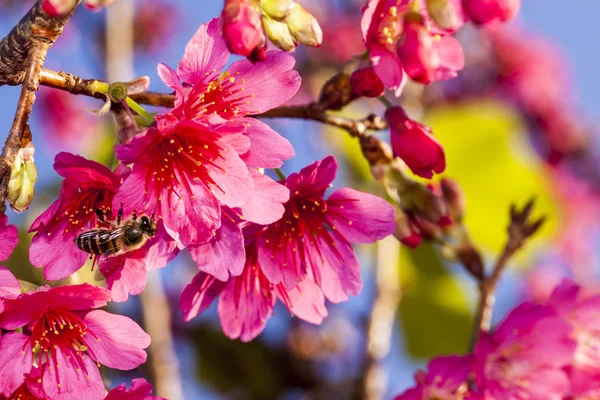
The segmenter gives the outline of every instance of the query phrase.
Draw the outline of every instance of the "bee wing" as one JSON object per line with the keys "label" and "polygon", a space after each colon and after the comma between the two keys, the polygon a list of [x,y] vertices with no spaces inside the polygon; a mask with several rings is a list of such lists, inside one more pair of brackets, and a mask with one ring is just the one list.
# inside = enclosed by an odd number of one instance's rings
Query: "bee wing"
{"label": "bee wing", "polygon": [[[109,243],[115,240],[124,235],[126,230],[125,227],[120,227],[113,230],[108,230],[99,234],[98,237],[98,244],[103,245]],[[124,253],[123,248],[113,253],[111,249],[109,249],[101,255],[104,257],[113,256]]]}

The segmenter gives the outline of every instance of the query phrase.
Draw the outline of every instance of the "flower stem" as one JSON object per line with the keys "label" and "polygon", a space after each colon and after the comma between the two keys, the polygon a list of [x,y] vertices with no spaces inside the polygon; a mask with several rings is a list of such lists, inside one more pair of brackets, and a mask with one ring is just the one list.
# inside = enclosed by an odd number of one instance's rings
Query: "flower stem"
{"label": "flower stem", "polygon": [[278,168],[274,168],[273,170],[277,175],[280,180],[285,180],[286,178],[285,174]]}
{"label": "flower stem", "polygon": [[380,102],[386,106],[386,108],[390,108],[394,106],[393,105],[385,96],[382,96],[378,98]]}
{"label": "flower stem", "polygon": [[129,97],[127,97],[126,100],[127,105],[134,111],[139,115],[143,117],[147,122],[151,124],[155,122],[153,115],[149,113],[142,107],[132,99]]}

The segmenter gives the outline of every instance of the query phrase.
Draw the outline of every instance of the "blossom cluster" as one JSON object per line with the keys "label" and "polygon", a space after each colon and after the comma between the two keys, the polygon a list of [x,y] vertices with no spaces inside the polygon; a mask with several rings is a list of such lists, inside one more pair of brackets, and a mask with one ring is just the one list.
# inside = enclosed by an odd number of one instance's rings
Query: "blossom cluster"
{"label": "blossom cluster", "polygon": [[600,332],[596,316],[600,310],[600,295],[588,291],[566,278],[555,289],[545,303],[525,302],[513,310],[492,333],[481,332],[472,354],[464,356],[451,356],[436,358],[429,363],[427,372],[420,371],[415,374],[416,386],[399,395],[395,400],[472,399],[590,399],[600,397],[600,358],[598,351]]}

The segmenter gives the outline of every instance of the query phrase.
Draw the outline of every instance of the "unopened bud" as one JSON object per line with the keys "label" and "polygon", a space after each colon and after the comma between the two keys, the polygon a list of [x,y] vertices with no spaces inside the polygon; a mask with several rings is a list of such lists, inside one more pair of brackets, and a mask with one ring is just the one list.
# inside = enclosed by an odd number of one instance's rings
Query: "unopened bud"
{"label": "unopened bud", "polygon": [[384,84],[375,72],[373,67],[366,67],[353,72],[350,79],[351,85],[355,95],[359,97],[364,96],[373,98],[382,96],[384,94],[385,90]]}
{"label": "unopened bud", "polygon": [[470,244],[460,244],[457,249],[457,255],[459,260],[464,266],[467,270],[470,273],[479,280],[483,280],[484,276],[484,266],[482,258],[479,252]]}
{"label": "unopened bud", "polygon": [[268,37],[273,44],[279,48],[284,51],[289,51],[294,50],[297,44],[295,40],[291,34],[288,27],[285,23],[279,22],[268,17],[264,15],[263,20],[263,24],[266,33]]}
{"label": "unopened bud", "polygon": [[27,210],[34,196],[34,186],[37,180],[37,170],[34,161],[34,155],[35,149],[31,141],[26,147],[19,150],[11,167],[11,175],[8,186],[8,199],[11,206],[15,211],[20,212]]}
{"label": "unopened bud", "polygon": [[260,4],[263,12],[271,18],[280,21],[287,17],[291,12],[294,5],[294,0],[261,0]]}
{"label": "unopened bud", "polygon": [[[242,56],[249,57],[259,49],[266,46],[266,40],[262,26],[261,15],[260,11],[255,5],[253,0],[226,0],[221,17],[223,28],[223,35],[226,41],[227,46],[231,52]],[[260,58],[258,52],[254,58]]]}
{"label": "unopened bud", "polygon": [[296,40],[303,45],[316,47],[321,45],[323,34],[318,22],[315,17],[295,2],[290,13],[286,18],[284,22],[288,25],[289,30]]}
{"label": "unopened bud", "polygon": [[337,110],[341,109],[355,99],[357,99],[353,92],[350,82],[350,75],[343,73],[339,73],[328,80],[322,88],[319,98],[319,103],[324,109]]}
{"label": "unopened bud", "polygon": [[49,15],[53,17],[62,16],[66,15],[73,11],[76,6],[77,6],[78,2],[77,0],[43,0],[41,4],[42,11]]}
{"label": "unopened bud", "polygon": [[85,2],[85,6],[89,9],[93,11],[97,11],[112,4],[115,0],[86,0]]}
{"label": "unopened bud", "polygon": [[465,23],[465,16],[460,1],[446,0],[427,0],[427,11],[434,22],[443,29],[453,31],[457,30]]}
{"label": "unopened bud", "polygon": [[451,214],[456,222],[459,222],[463,219],[465,210],[465,196],[463,191],[459,184],[455,181],[450,179],[445,178],[441,180],[440,185],[442,192],[443,197],[449,209]]}

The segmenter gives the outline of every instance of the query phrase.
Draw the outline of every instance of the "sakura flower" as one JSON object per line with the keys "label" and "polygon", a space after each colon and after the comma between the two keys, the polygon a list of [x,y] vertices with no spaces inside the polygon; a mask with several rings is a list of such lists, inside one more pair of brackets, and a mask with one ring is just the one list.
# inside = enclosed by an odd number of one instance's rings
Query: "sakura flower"
{"label": "sakura flower", "polygon": [[152,385],[142,378],[137,378],[132,380],[132,383],[129,389],[126,389],[126,385],[122,384],[116,387],[109,392],[104,400],[166,400],[162,397],[156,396],[152,396],[152,392],[153,388]]}
{"label": "sakura flower", "polygon": [[451,36],[442,36],[438,34],[432,34],[423,17],[416,13],[408,13],[405,18],[403,34],[397,50],[397,54],[402,63],[405,72],[412,80],[425,84],[435,81],[447,80],[456,76],[458,71],[464,68],[464,56],[462,48],[459,42]]}
{"label": "sakura flower", "polygon": [[390,133],[392,146],[394,153],[402,159],[415,174],[425,178],[432,178],[434,173],[442,173],[445,169],[445,156],[443,148],[439,143],[432,135],[430,129],[424,125],[409,119],[404,110],[400,107],[391,107],[386,110],[385,117],[390,127]]}
{"label": "sakura flower", "polygon": [[575,351],[571,365],[567,369],[571,382],[572,396],[583,396],[593,391],[600,391],[600,355],[597,351],[600,347],[600,323],[597,317],[600,310],[600,295],[586,295],[581,287],[569,279],[564,279],[555,289],[548,300],[548,305],[552,307],[559,316],[571,324],[572,330],[571,337],[576,343]]}
{"label": "sakura flower", "polygon": [[150,337],[133,321],[126,317],[112,314],[96,309],[106,305],[110,300],[110,291],[86,284],[52,288],[45,286],[35,291],[4,299],[4,311],[0,316],[0,327],[7,330],[23,328],[23,332],[10,332],[0,337],[0,393],[8,397],[23,384],[35,360],[40,367],[40,382],[47,397],[54,400],[80,399],[83,393],[89,400],[104,399],[105,391],[98,367],[99,363],[120,370],[131,370],[146,361],[145,350],[150,344]]}
{"label": "sakura flower", "polygon": [[273,284],[283,283],[287,289],[292,289],[308,275],[313,276],[316,283],[321,287],[324,294],[330,301],[339,302],[347,300],[349,294],[357,295],[362,287],[359,262],[350,243],[371,243],[392,234],[396,228],[394,208],[381,198],[347,188],[340,189],[332,194],[328,199],[324,199],[324,193],[335,177],[337,169],[337,163],[334,157],[329,156],[306,167],[299,172],[289,176],[283,183],[290,191],[291,198],[285,205],[285,213],[279,221],[266,227],[257,239],[259,250],[258,259],[265,276]]}
{"label": "sakura flower", "polygon": [[16,227],[12,225],[8,225],[8,217],[4,214],[0,214],[0,261],[3,261],[9,258],[11,254],[16,247],[18,243],[18,231]]}
{"label": "sakura flower", "polygon": [[463,0],[463,6],[466,13],[472,22],[479,25],[483,25],[495,22],[505,22],[512,19],[517,15],[521,5],[521,0]]}
{"label": "sakura flower", "polygon": [[526,399],[535,400],[561,400],[569,391],[570,386],[568,377],[562,368],[571,362],[576,344],[570,339],[571,326],[555,315],[551,307],[524,303],[511,312],[508,316],[492,334],[482,332],[474,351],[474,370],[478,389],[481,394],[497,400]]}
{"label": "sakura flower", "polygon": [[418,384],[395,398],[395,400],[454,400],[464,398],[462,397],[467,391],[467,380],[471,370],[472,356],[448,356],[446,357],[440,357],[430,361],[427,372],[419,371],[415,374],[415,382]]}
{"label": "sakura flower", "polygon": [[243,134],[251,141],[249,147],[238,149],[243,159],[249,167],[272,168],[280,167],[284,161],[292,157],[294,153],[290,143],[264,123],[248,116],[262,113],[283,104],[294,96],[300,87],[301,80],[297,72],[293,69],[295,61],[291,55],[276,51],[268,51],[264,62],[253,64],[246,60],[242,60],[232,63],[225,72],[219,73],[225,66],[229,55],[225,42],[220,33],[219,20],[214,18],[207,24],[203,24],[187,45],[176,72],[163,64],[159,65],[159,74],[166,85],[174,89],[176,93],[174,116],[181,120],[221,120],[242,123],[247,127]]}
{"label": "sakura flower", "polygon": [[319,325],[327,314],[323,294],[315,282],[309,277],[300,282],[292,289],[286,289],[283,283],[273,284],[267,279],[258,260],[256,242],[250,240],[245,249],[246,259],[242,274],[237,277],[232,277],[228,282],[223,282],[201,271],[189,285],[184,288],[180,302],[180,306],[184,314],[185,321],[189,321],[208,308],[213,301],[219,296],[218,313],[224,333],[232,339],[239,339],[244,342],[254,339],[264,328],[268,319],[273,313],[275,303],[278,299],[287,306],[291,313],[308,322]]}
{"label": "sakura flower", "polygon": [[152,238],[141,248],[134,251],[111,257],[101,257],[98,262],[99,271],[106,279],[106,286],[111,292],[112,300],[116,302],[123,302],[127,300],[129,295],[138,295],[145,289],[147,278],[147,272],[162,268],[175,258],[179,252],[177,244],[167,233],[161,221],[157,225],[157,230],[156,235]]}
{"label": "sakura flower", "polygon": [[78,249],[73,240],[80,232],[96,226],[96,216],[94,210],[98,209],[104,211],[108,220],[115,218],[111,208],[114,196],[118,189],[122,178],[129,172],[129,168],[121,166],[113,173],[107,167],[79,156],[64,152],[58,154],[55,159],[54,168],[64,179],[59,198],[31,224],[29,232],[35,232],[29,252],[29,258],[33,265],[44,269],[44,277],[49,280],[57,280],[67,277],[79,269],[86,261],[88,254]]}

